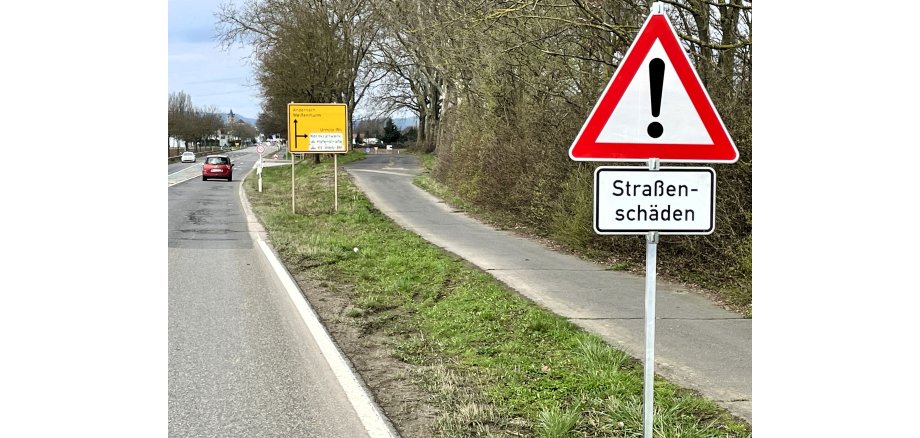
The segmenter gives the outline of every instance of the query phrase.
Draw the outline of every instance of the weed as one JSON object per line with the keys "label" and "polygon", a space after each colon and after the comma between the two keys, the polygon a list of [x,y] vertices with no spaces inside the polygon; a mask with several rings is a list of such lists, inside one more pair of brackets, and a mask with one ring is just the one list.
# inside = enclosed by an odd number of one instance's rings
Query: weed
{"label": "weed", "polygon": [[570,436],[574,429],[578,421],[579,416],[577,410],[569,411],[565,411],[556,406],[545,408],[539,414],[535,427],[540,437],[551,438],[562,438]]}

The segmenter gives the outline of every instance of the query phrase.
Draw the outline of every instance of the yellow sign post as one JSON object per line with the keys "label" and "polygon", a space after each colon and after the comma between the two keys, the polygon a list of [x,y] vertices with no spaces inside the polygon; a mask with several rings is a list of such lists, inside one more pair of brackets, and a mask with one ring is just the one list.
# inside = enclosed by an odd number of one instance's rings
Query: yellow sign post
{"label": "yellow sign post", "polygon": [[347,104],[288,103],[288,125],[289,151],[293,153],[348,153]]}
{"label": "yellow sign post", "polygon": [[333,154],[334,160],[334,207],[336,212],[338,203],[337,186],[337,154],[348,152],[348,138],[347,108],[346,104],[330,103],[298,103],[290,102],[288,106],[288,146],[292,159],[292,213],[296,213],[295,202],[294,153],[310,154],[323,153]]}

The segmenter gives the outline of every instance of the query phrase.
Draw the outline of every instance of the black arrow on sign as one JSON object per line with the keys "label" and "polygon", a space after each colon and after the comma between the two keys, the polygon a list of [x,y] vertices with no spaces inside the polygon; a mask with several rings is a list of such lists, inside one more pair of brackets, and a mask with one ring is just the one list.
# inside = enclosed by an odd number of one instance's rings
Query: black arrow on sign
{"label": "black arrow on sign", "polygon": [[309,134],[298,135],[297,126],[298,120],[294,118],[293,124],[294,122],[294,136],[295,140],[294,149],[299,150],[297,137],[298,138],[299,137],[308,138]]}

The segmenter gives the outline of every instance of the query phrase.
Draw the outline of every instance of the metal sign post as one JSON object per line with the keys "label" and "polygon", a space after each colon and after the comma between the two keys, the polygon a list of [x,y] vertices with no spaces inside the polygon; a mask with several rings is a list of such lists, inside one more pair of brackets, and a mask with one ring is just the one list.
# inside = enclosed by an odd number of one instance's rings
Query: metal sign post
{"label": "metal sign post", "polygon": [[652,231],[647,234],[645,302],[645,350],[643,412],[644,438],[652,438],[653,424],[654,371],[655,310],[656,302],[656,269],[657,245],[659,237],[658,232]]}
{"label": "metal sign post", "polygon": [[654,346],[655,332],[657,244],[661,235],[712,234],[715,223],[715,171],[710,168],[684,167],[660,167],[660,158],[652,158],[647,161],[648,167],[630,166],[623,167],[601,166],[595,169],[594,222],[595,232],[602,235],[645,235],[647,243],[646,260],[645,315],[644,404],[644,438],[651,438],[653,427],[654,368],[655,364]]}
{"label": "metal sign post", "polygon": [[653,2],[649,15],[568,151],[574,161],[600,161],[647,162],[647,171],[638,166],[618,167],[601,166],[595,169],[594,208],[594,231],[601,235],[633,234],[646,236],[645,340],[643,438],[652,438],[653,425],[655,312],[657,246],[660,234],[712,234],[715,224],[715,172],[712,168],[660,167],[660,162],[712,162],[733,163],[738,160],[738,150],[711,101],[664,10],[664,2]]}
{"label": "metal sign post", "polygon": [[334,206],[336,213],[338,209],[337,182],[337,155],[333,155],[334,157]]}
{"label": "metal sign post", "polygon": [[259,159],[257,168],[258,182],[258,192],[261,193],[262,191],[262,179],[263,159],[262,154],[264,151],[264,146],[260,144],[257,148],[257,150],[259,153]]}
{"label": "metal sign post", "polygon": [[[657,245],[659,238],[659,231],[649,231],[647,235],[645,299],[645,353],[643,387],[644,391],[643,398],[643,438],[652,438],[653,426],[654,372],[654,348],[655,330],[656,286]],[[660,159],[651,157],[648,162],[649,170],[657,172],[660,167]]]}

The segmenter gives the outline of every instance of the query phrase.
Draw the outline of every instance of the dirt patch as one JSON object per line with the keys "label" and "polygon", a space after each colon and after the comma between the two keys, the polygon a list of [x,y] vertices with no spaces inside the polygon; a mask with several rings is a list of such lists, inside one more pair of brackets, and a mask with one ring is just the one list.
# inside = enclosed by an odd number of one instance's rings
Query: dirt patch
{"label": "dirt patch", "polygon": [[372,394],[375,400],[401,436],[405,438],[435,436],[438,419],[442,413],[438,408],[433,394],[425,390],[420,377],[421,373],[420,367],[405,362],[394,356],[394,342],[398,337],[388,335],[366,323],[364,319],[349,315],[356,310],[352,301],[353,291],[340,285],[332,286],[295,274],[296,281],[307,299],[338,346],[351,362]]}

